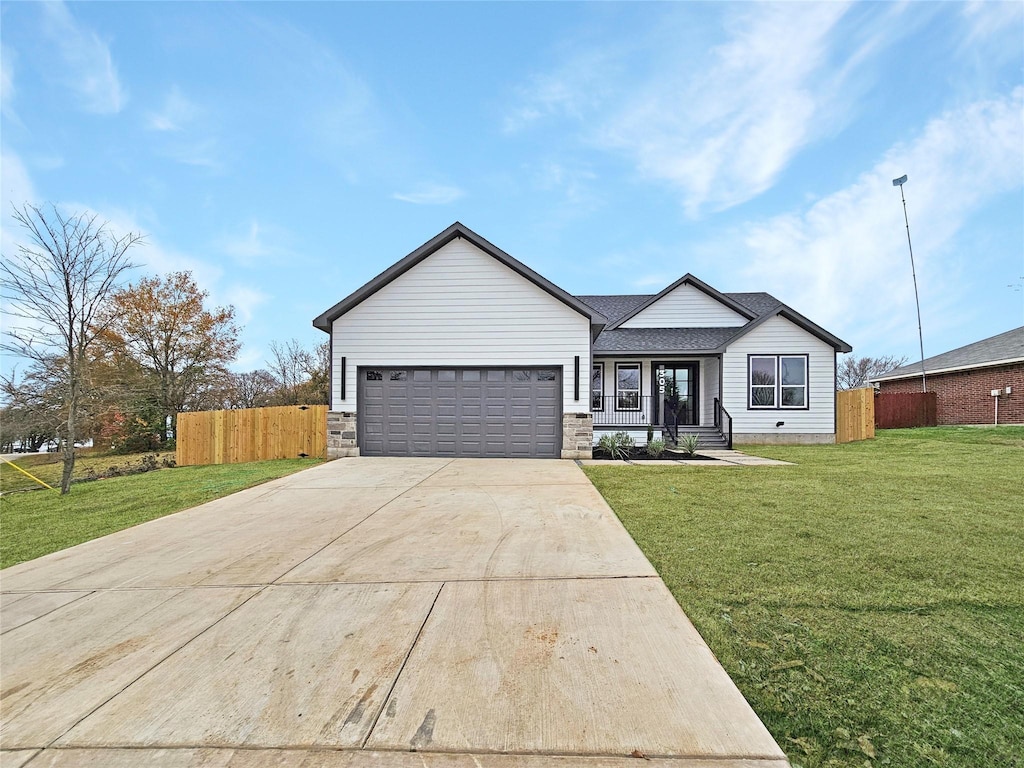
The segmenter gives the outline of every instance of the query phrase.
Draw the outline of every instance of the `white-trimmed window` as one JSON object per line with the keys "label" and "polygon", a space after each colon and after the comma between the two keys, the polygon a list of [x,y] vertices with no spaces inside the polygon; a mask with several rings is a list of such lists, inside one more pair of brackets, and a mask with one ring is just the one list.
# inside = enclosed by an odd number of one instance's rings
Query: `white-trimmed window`
{"label": "white-trimmed window", "polygon": [[591,400],[592,400],[591,411],[604,411],[603,385],[603,379],[604,363],[594,363],[592,367]]}
{"label": "white-trimmed window", "polygon": [[808,355],[750,355],[748,361],[749,409],[808,409]]}
{"label": "white-trimmed window", "polygon": [[616,410],[622,411],[629,410],[640,410],[641,368],[640,363],[616,363]]}

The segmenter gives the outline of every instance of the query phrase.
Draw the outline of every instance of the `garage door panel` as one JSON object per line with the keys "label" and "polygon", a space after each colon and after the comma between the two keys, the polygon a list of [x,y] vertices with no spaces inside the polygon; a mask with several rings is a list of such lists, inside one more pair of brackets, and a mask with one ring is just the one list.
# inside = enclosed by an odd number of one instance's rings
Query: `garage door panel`
{"label": "garage door panel", "polygon": [[359,412],[358,425],[361,452],[370,455],[557,457],[560,443],[561,417],[561,370],[552,368],[400,369],[360,369],[358,383]]}

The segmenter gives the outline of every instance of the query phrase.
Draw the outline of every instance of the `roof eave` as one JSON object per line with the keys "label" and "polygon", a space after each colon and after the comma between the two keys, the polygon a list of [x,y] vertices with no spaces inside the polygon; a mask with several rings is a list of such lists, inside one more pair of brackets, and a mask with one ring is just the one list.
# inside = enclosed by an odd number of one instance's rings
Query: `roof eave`
{"label": "roof eave", "polygon": [[[926,364],[924,371],[925,375],[940,375],[957,372],[1024,363],[1024,357],[1019,357],[950,367],[946,368],[928,369]],[[920,377],[922,373],[920,367],[915,371],[911,371],[894,375],[890,374],[869,379],[870,383],[889,381],[895,381]]]}

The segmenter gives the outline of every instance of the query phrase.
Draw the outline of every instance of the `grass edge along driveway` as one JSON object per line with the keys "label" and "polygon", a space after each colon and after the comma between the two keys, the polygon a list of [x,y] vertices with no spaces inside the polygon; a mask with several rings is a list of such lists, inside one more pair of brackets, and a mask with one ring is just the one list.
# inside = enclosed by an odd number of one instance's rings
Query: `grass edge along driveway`
{"label": "grass edge along driveway", "polygon": [[584,469],[653,564],[748,700],[796,766],[956,766],[1023,767],[1024,713],[1024,511],[1021,499],[1021,468],[1024,464],[1024,426],[993,429],[951,428],[883,431],[875,440],[838,446],[757,446],[756,454],[793,462],[798,466],[732,469],[599,466]]}
{"label": "grass edge along driveway", "polygon": [[284,459],[240,464],[180,467],[76,484],[66,497],[47,489],[0,496],[0,568],[4,568],[225,496],[230,494],[313,466],[321,462],[316,459]]}

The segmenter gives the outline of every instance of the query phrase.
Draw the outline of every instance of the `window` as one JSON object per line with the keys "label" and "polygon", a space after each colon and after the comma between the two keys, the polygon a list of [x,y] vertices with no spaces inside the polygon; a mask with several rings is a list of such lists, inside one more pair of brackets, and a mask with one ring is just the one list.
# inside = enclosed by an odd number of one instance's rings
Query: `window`
{"label": "window", "polygon": [[553,370],[538,370],[537,373],[537,381],[557,381],[557,372]]}
{"label": "window", "polygon": [[379,370],[365,370],[366,381],[380,381],[383,379],[382,372]]}
{"label": "window", "polygon": [[808,359],[806,355],[773,355],[753,356],[749,356],[749,408],[754,409],[804,409],[808,407]]}
{"label": "window", "polygon": [[776,404],[775,392],[776,388],[776,357],[750,357],[750,407],[755,408],[761,407],[768,408],[773,408]]}
{"label": "window", "polygon": [[786,408],[807,408],[807,358],[803,356],[780,357],[780,363],[781,407]]}
{"label": "window", "polygon": [[592,397],[592,403],[591,407],[592,411],[604,411],[603,386],[603,363],[595,363],[592,367],[592,383],[591,387]]}
{"label": "window", "polygon": [[616,365],[616,410],[640,410],[640,388],[641,372],[639,363],[621,363]]}

